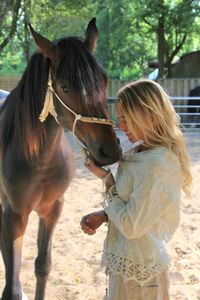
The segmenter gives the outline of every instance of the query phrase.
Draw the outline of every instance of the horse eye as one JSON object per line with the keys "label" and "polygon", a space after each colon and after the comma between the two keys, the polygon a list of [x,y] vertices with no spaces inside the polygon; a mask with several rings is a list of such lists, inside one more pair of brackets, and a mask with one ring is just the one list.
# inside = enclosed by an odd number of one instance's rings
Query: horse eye
{"label": "horse eye", "polygon": [[60,87],[62,88],[61,89],[63,93],[67,93],[68,92],[68,88],[64,85]]}

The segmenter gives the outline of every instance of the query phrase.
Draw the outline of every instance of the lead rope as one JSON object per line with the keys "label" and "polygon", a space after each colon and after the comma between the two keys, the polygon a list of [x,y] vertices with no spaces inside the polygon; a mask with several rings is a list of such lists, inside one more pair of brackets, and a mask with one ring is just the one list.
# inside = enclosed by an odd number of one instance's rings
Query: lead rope
{"label": "lead rope", "polygon": [[75,134],[75,127],[78,120],[80,120],[81,116],[81,115],[76,114],[75,117],[74,123],[73,124],[72,131],[73,139],[76,145],[79,147],[81,155],[85,158],[88,156],[88,151],[86,147],[81,146],[78,139]]}
{"label": "lead rope", "polygon": [[57,118],[57,113],[56,113],[54,105],[53,100],[51,89],[51,78],[50,80],[49,78],[48,83],[47,91],[45,99],[44,106],[41,113],[40,112],[39,118],[40,122],[44,122],[46,119],[49,113],[53,116],[58,124],[59,124],[59,122]]}

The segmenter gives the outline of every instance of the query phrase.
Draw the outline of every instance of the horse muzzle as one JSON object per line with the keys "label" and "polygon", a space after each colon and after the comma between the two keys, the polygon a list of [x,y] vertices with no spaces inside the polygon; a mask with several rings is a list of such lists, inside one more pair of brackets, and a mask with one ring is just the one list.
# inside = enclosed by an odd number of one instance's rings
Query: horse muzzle
{"label": "horse muzzle", "polygon": [[99,165],[100,166],[104,166],[112,164],[120,160],[122,156],[122,150],[119,141],[118,137],[115,141],[111,142],[110,141],[102,144],[100,143],[96,143],[91,146],[88,147],[87,152],[87,156],[95,162],[95,164]]}

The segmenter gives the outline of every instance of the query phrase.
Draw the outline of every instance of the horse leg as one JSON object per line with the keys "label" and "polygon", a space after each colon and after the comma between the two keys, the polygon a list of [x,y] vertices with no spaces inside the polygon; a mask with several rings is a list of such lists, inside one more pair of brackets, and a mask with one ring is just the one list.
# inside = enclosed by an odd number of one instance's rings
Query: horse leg
{"label": "horse leg", "polygon": [[0,251],[1,249],[1,237],[2,223],[2,206],[0,203]]}
{"label": "horse leg", "polygon": [[22,215],[14,213],[11,208],[6,201],[1,213],[2,213],[1,226],[2,224],[1,233],[1,249],[4,262],[5,266],[6,276],[6,284],[2,296],[2,300],[21,300],[23,292],[22,293],[21,284],[19,278],[20,269],[21,265],[21,257],[23,237],[27,225],[28,217],[28,213]]}
{"label": "horse leg", "polygon": [[47,216],[43,217],[45,218],[40,218],[38,236],[38,255],[35,262],[35,273],[37,281],[36,289],[35,300],[43,300],[45,296],[45,290],[48,277],[51,267],[51,252],[52,238],[54,229],[62,210],[63,204],[63,199],[60,199],[55,202]]}

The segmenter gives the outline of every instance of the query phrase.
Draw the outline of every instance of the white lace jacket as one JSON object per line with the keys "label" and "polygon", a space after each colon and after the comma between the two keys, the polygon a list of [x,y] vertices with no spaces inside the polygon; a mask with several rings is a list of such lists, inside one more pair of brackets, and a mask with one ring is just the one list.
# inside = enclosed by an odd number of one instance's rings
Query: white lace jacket
{"label": "white lace jacket", "polygon": [[142,285],[150,279],[156,276],[168,267],[169,263],[169,257],[166,250],[165,244],[173,235],[179,223],[180,203],[182,180],[182,174],[180,164],[178,159],[174,153],[163,147],[158,148],[136,153],[129,151],[119,165],[116,177],[116,184],[110,188],[104,201],[103,206],[109,218],[108,236],[104,246],[107,269],[108,273],[117,274],[121,274],[125,280],[134,279]]}

